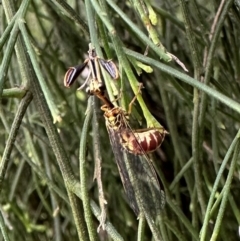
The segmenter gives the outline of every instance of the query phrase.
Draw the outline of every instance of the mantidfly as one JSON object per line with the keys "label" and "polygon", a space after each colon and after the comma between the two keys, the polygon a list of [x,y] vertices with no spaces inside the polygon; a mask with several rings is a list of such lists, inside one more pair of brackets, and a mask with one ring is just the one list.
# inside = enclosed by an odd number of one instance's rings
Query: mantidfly
{"label": "mantidfly", "polygon": [[[115,106],[106,96],[104,88],[104,84],[102,81],[99,65],[100,63],[103,67],[113,79],[118,79],[118,71],[115,64],[110,60],[106,61],[97,57],[92,46],[89,50],[89,58],[85,60],[84,64],[78,67],[71,67],[67,72],[64,79],[65,86],[69,87],[86,66],[88,64],[90,68],[88,76],[83,85],[81,85],[79,89],[81,89],[88,84],[88,92],[93,95],[99,98],[104,104],[101,109],[104,113],[104,117],[110,140],[123,185],[129,200],[130,205],[136,214],[144,213],[146,217],[151,217],[152,221],[159,214],[165,203],[164,192],[161,190],[155,170],[151,161],[147,155],[147,153],[155,151],[160,146],[164,139],[166,132],[163,127],[159,128],[149,128],[134,130],[131,129],[128,122],[128,112],[125,111],[120,107]],[[136,97],[136,95],[130,104],[131,106]],[[128,109],[132,109],[130,105]]]}
{"label": "mantidfly", "polygon": [[143,212],[155,217],[163,207],[165,203],[164,193],[161,189],[158,180],[157,175],[150,159],[148,158],[147,153],[154,151],[159,147],[164,139],[166,132],[163,128],[150,128],[135,130],[131,129],[128,122],[128,112],[124,111],[121,107],[115,106],[106,96],[104,91],[99,84],[97,80],[92,79],[88,88],[90,93],[99,98],[105,104],[100,108],[104,113],[105,122],[112,148],[124,188],[129,200],[130,205],[136,214],[138,215]]}

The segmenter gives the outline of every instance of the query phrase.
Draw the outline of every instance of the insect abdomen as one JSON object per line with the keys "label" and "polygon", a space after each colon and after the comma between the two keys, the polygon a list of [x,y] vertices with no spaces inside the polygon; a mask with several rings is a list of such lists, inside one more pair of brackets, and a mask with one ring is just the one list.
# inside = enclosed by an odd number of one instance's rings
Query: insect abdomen
{"label": "insect abdomen", "polygon": [[136,155],[143,155],[147,153],[155,151],[160,146],[164,139],[166,131],[163,129],[149,128],[151,129],[133,130],[133,131],[129,129],[122,130],[120,135],[121,137],[121,143],[124,148],[131,153],[135,154]]}

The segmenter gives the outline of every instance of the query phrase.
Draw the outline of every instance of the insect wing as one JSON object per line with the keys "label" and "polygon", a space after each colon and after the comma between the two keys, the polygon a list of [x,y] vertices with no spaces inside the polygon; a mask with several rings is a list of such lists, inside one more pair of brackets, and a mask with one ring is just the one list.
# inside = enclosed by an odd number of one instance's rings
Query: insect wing
{"label": "insect wing", "polygon": [[130,203],[130,205],[136,214],[137,216],[139,212],[143,212],[155,218],[159,214],[165,203],[165,199],[163,191],[161,191],[157,178],[156,174],[153,168],[150,163],[146,160],[146,156],[135,155],[124,150],[121,146],[120,137],[120,133],[108,127],[107,127],[116,162],[118,167],[123,185]]}
{"label": "insect wing", "polygon": [[85,68],[88,63],[88,59],[87,61],[83,61],[85,62],[81,65],[73,67],[70,67],[66,73],[64,79],[64,85],[65,87],[69,87],[74,83],[77,78],[82,72]]}
{"label": "insect wing", "polygon": [[117,79],[119,77],[119,73],[117,68],[113,61],[109,60],[105,60],[100,58],[98,58],[98,60],[101,65],[107,72],[111,77],[113,79]]}
{"label": "insect wing", "polygon": [[137,203],[135,194],[134,189],[131,182],[129,175],[124,159],[124,153],[122,149],[121,148],[120,140],[119,136],[117,132],[111,128],[107,126],[107,128],[109,135],[110,140],[112,147],[113,152],[114,154],[115,160],[117,164],[121,179],[122,182],[129,201],[129,203],[131,207],[137,216],[139,215],[139,208]]}
{"label": "insect wing", "polygon": [[125,152],[125,161],[127,169],[132,180],[131,181],[134,188],[136,199],[140,210],[154,218],[161,213],[160,212],[163,208],[165,204],[165,197],[164,193],[161,189],[159,184],[155,170],[150,161],[146,155],[135,155],[126,151]]}

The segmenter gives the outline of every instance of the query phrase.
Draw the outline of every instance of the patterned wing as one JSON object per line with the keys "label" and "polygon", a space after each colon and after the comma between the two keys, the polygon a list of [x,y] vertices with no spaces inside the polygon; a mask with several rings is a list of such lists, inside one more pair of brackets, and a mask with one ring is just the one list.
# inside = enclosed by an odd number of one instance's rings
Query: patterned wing
{"label": "patterned wing", "polygon": [[165,197],[164,193],[161,189],[158,181],[157,176],[153,167],[149,160],[148,160],[146,155],[135,155],[124,150],[125,162],[135,194],[136,199],[138,204],[139,210],[147,214],[153,218],[160,214],[160,212],[163,208],[165,204]]}
{"label": "patterned wing", "polygon": [[135,194],[134,189],[131,182],[129,175],[124,159],[124,153],[121,146],[120,142],[120,138],[117,132],[108,126],[107,125],[107,129],[109,134],[110,141],[112,146],[112,149],[114,154],[115,160],[117,164],[121,179],[122,182],[129,201],[129,203],[131,207],[137,216],[139,215],[139,208],[137,203]]}
{"label": "patterned wing", "polygon": [[111,77],[111,78],[115,80],[118,79],[119,75],[118,69],[117,68],[113,61],[109,60],[105,60],[100,58],[98,58],[98,62],[99,61],[101,65]]}
{"label": "patterned wing", "polygon": [[122,182],[131,206],[137,216],[139,212],[143,212],[149,215],[153,218],[160,214],[160,212],[164,205],[165,201],[164,194],[159,185],[156,174],[150,161],[146,160],[146,156],[135,155],[125,150],[121,145],[119,132],[107,126],[108,131],[112,147],[121,178]]}

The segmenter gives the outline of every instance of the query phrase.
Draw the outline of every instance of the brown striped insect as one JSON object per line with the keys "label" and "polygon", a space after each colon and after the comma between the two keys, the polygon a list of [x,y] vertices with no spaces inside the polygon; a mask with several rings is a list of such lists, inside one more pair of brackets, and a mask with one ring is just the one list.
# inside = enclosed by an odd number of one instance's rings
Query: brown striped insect
{"label": "brown striped insect", "polygon": [[104,113],[105,122],[112,148],[119,171],[124,188],[129,200],[130,204],[137,216],[141,212],[146,212],[153,217],[159,214],[165,203],[164,194],[160,187],[157,176],[151,161],[146,154],[153,151],[159,147],[164,139],[166,132],[163,128],[151,128],[135,130],[131,129],[128,123],[128,113],[121,108],[113,105],[113,104],[106,96],[103,89],[101,89],[96,79],[92,81],[89,87],[91,94],[93,94],[103,101],[104,105],[100,108]]}
{"label": "brown striped insect", "polygon": [[164,194],[160,187],[156,173],[151,161],[146,154],[152,152],[158,148],[164,139],[166,132],[163,128],[151,128],[132,130],[129,125],[128,116],[128,112],[124,111],[121,107],[116,106],[110,101],[106,95],[103,82],[102,82],[99,64],[108,72],[113,79],[119,75],[115,65],[111,61],[99,60],[99,58],[93,54],[91,48],[89,51],[89,58],[86,62],[84,67],[70,68],[66,74],[64,80],[65,86],[69,87],[76,78],[88,63],[90,66],[90,72],[87,79],[80,88],[81,89],[88,83],[88,93],[94,95],[100,99],[104,104],[101,109],[104,113],[105,122],[115,159],[125,191],[128,197],[130,205],[136,214],[138,216],[140,212],[152,217],[152,218],[159,214],[164,205],[165,201]]}
{"label": "brown striped insect", "polygon": [[162,128],[147,128],[143,129],[133,130],[126,129],[122,130],[121,133],[121,143],[124,148],[131,153],[135,154],[136,155],[146,155],[144,154],[153,152],[160,147],[165,137],[166,131]]}

